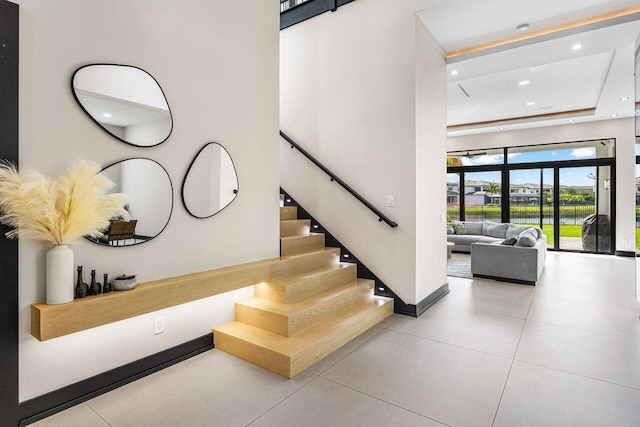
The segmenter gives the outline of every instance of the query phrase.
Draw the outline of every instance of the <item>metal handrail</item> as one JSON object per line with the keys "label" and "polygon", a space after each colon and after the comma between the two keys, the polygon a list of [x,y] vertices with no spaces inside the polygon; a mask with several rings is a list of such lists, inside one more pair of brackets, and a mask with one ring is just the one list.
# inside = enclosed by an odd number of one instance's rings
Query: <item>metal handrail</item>
{"label": "metal handrail", "polygon": [[280,136],[290,144],[291,148],[295,148],[330,177],[332,182],[335,181],[353,196],[378,216],[380,222],[384,221],[388,225],[393,228],[398,226],[398,224],[386,216],[352,188],[332,172],[325,166],[299,145],[288,136],[284,132],[280,131]]}

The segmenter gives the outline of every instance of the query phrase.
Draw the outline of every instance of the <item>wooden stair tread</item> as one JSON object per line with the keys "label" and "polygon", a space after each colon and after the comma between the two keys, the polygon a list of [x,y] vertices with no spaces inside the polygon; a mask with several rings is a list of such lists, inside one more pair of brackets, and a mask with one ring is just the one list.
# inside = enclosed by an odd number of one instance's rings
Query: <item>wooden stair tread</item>
{"label": "wooden stair tread", "polygon": [[351,269],[357,269],[355,264],[342,262],[337,263],[337,264],[319,268],[312,270],[307,271],[273,280],[270,282],[279,283],[284,285],[294,283],[311,279],[321,276],[330,272],[335,271],[346,268]]}
{"label": "wooden stair tread", "polygon": [[293,220],[297,219],[297,207],[293,206],[286,206],[284,207],[280,207],[280,220]]}
{"label": "wooden stair tread", "polygon": [[306,235],[290,236],[282,237],[279,239],[286,241],[296,240],[301,239],[307,239],[311,237],[322,236],[324,236],[324,233],[310,233]]}
{"label": "wooden stair tread", "polygon": [[328,289],[295,303],[283,303],[263,298],[255,297],[235,303],[257,309],[267,311],[284,316],[292,316],[311,307],[321,304],[326,301],[349,293],[355,289],[360,292],[365,292],[373,287],[374,281],[365,279],[356,279],[356,280]]}
{"label": "wooden stair tread", "polygon": [[313,326],[291,337],[287,337],[260,328],[235,321],[222,325],[213,329],[214,335],[214,342],[216,333],[229,335],[250,343],[254,345],[292,358],[312,345],[318,345],[332,336],[355,326],[373,310],[383,307],[388,307],[388,315],[379,320],[382,320],[393,313],[393,299],[371,295],[361,304],[355,305],[337,314],[324,322]]}
{"label": "wooden stair tread", "polygon": [[335,248],[325,247],[312,252],[308,252],[300,254],[290,255],[286,256],[282,256],[281,259],[294,259],[309,256],[320,253],[333,254],[337,255],[339,259],[340,254],[340,250],[339,248]]}

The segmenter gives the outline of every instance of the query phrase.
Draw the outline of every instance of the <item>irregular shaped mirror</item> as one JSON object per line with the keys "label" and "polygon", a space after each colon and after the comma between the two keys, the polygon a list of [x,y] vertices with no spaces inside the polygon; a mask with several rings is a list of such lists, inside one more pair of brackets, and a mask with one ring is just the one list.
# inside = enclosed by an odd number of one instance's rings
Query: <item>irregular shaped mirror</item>
{"label": "irregular shaped mirror", "polygon": [[159,235],[165,228],[171,215],[173,206],[173,190],[170,178],[166,170],[159,164],[153,160],[142,158],[134,158],[121,161],[104,168],[101,173],[116,184],[109,192],[127,194],[130,198],[129,204],[125,206],[131,217],[130,221],[125,221],[121,218],[113,218],[108,229],[104,231],[103,237],[97,240],[91,239],[90,240],[101,245],[118,246],[129,246],[146,242]]}
{"label": "irregular shaped mirror", "polygon": [[146,147],[158,145],[168,138],[172,130],[172,118],[168,104],[163,92],[157,81],[144,70],[131,66],[103,64],[92,64],[80,68],[73,74],[72,87],[74,97],[81,107],[97,124],[114,137],[128,144]]}
{"label": "irregular shaped mirror", "polygon": [[231,158],[226,149],[219,144],[213,142],[204,146],[195,157],[191,164],[183,182],[182,193],[183,202],[188,212],[196,218],[207,218],[214,215],[229,205],[236,197],[238,190],[238,180],[235,168]]}

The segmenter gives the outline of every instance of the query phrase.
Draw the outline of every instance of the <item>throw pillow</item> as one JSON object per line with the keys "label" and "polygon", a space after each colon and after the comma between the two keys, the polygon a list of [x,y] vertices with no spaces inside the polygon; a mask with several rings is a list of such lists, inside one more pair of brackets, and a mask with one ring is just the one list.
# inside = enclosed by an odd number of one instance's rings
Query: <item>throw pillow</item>
{"label": "throw pillow", "polygon": [[485,221],[483,227],[482,234],[488,236],[498,238],[505,238],[509,224],[505,223],[497,223],[490,221]]}
{"label": "throw pillow", "polygon": [[517,242],[518,238],[514,236],[512,236],[507,238],[500,244],[503,245],[510,245],[512,246]]}
{"label": "throw pillow", "polygon": [[455,233],[454,227],[451,225],[452,226],[447,226],[447,235],[450,235]]}
{"label": "throw pillow", "polygon": [[528,229],[521,232],[515,244],[515,246],[529,247],[533,247],[538,237],[538,232],[532,227]]}
{"label": "throw pillow", "polygon": [[467,230],[464,224],[462,223],[454,223],[453,226],[455,234],[462,235],[463,235],[467,234]]}

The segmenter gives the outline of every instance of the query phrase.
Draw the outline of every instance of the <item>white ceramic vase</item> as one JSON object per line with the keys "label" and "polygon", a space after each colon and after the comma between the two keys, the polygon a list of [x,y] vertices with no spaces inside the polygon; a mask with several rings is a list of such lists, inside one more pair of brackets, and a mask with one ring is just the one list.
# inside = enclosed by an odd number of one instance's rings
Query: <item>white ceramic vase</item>
{"label": "white ceramic vase", "polygon": [[56,304],[61,304],[73,301],[74,297],[74,282],[73,278],[74,268],[73,251],[66,245],[55,245],[46,253],[46,303],[51,305]]}

